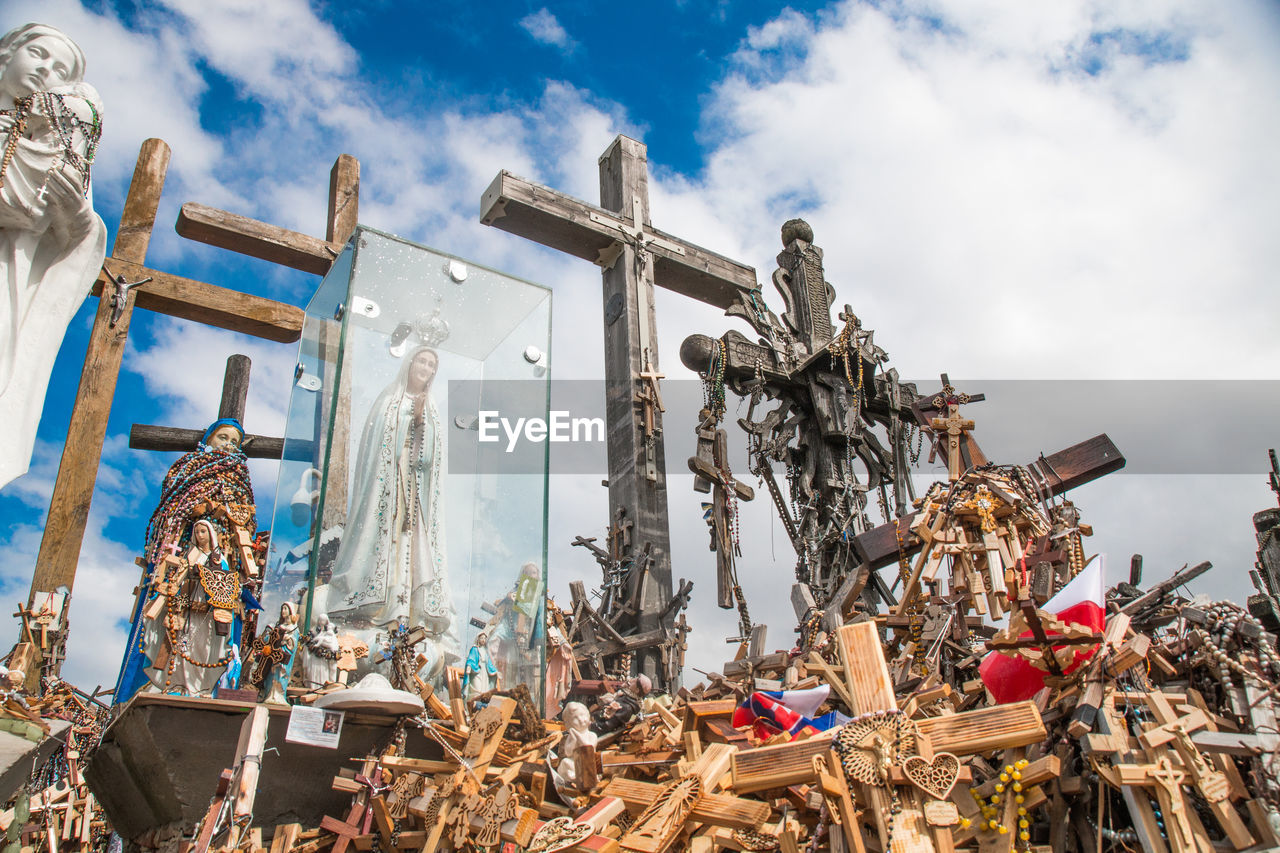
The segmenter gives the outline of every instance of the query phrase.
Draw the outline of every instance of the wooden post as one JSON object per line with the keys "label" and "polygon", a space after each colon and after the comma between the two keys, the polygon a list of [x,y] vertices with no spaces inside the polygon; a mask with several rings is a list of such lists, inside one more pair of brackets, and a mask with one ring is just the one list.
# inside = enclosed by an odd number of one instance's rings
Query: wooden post
{"label": "wooden post", "polygon": [[269,709],[264,705],[256,705],[244,721],[237,750],[237,767],[234,772],[236,779],[234,795],[233,817],[248,817],[252,815],[261,768],[261,759],[267,735],[269,719]]}
{"label": "wooden post", "polygon": [[219,419],[232,418],[243,422],[249,387],[251,360],[246,355],[234,354],[228,358],[226,366],[218,415]]}
{"label": "wooden post", "polygon": [[[30,591],[30,601],[38,592],[73,587],[111,406],[126,343],[136,291],[132,287],[125,292],[122,310],[115,324],[111,322],[113,307],[109,293],[100,298],[79,384]],[[152,138],[144,141],[134,172],[111,256],[140,265],[144,263],[170,158],[170,149],[161,139]]]}

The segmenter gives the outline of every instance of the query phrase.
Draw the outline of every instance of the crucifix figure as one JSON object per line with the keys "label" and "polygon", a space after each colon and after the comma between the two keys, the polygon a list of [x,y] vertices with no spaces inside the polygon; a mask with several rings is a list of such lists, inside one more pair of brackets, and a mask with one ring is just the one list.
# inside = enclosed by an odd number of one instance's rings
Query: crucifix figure
{"label": "crucifix figure", "polygon": [[[596,263],[602,268],[610,518],[621,508],[635,525],[632,548],[652,547],[652,583],[647,585],[635,628],[642,632],[658,629],[672,590],[662,423],[653,286],[663,287],[725,309],[738,305],[757,288],[754,270],[660,231],[650,223],[646,147],[636,140],[619,135],[600,159],[601,195],[598,207],[502,171],[482,196],[480,221]],[[656,653],[641,653],[640,668],[652,678],[662,678]]]}

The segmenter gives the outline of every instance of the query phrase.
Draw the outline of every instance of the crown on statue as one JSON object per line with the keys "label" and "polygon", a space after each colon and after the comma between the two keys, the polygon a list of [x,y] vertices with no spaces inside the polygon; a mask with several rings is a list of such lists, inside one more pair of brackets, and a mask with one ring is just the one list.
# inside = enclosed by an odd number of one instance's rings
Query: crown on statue
{"label": "crown on statue", "polygon": [[437,306],[429,317],[414,321],[414,330],[424,345],[431,347],[435,347],[444,342],[450,336],[450,326],[441,316],[441,309]]}

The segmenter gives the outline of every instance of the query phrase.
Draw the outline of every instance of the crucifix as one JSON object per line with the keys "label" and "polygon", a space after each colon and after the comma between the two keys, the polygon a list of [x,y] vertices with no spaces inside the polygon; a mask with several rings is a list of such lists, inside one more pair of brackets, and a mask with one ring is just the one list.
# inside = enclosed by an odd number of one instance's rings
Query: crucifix
{"label": "crucifix", "polygon": [[[121,216],[114,246],[92,289],[99,300],[31,586],[31,600],[43,591],[73,587],[112,402],[134,306],[283,343],[299,340],[304,311],[294,306],[149,268],[144,265],[171,153],[165,141],[151,137],[143,143]],[[340,155],[331,172],[326,238],[322,240],[251,219],[189,202],[183,206],[176,227],[181,236],[319,275],[326,273],[356,225],[358,208],[359,164],[353,157]]]}
{"label": "crucifix", "polygon": [[946,418],[931,418],[930,427],[936,431],[945,431],[946,435],[948,474],[950,480],[954,481],[960,479],[962,459],[961,449],[960,445],[962,436],[975,428],[975,422],[970,419],[965,419],[960,416],[958,403],[948,401],[946,405]]}
{"label": "crucifix", "polygon": [[985,399],[985,394],[969,394],[957,391],[951,384],[947,373],[941,374],[942,390],[936,395],[920,397],[912,407],[919,424],[930,429],[939,437],[945,432],[946,442],[936,441],[930,463],[940,451],[947,461],[949,480],[956,481],[965,469],[985,464],[987,459],[970,435],[975,427],[974,421],[959,417],[959,406],[972,402],[979,402]]}
{"label": "crucifix", "polygon": [[[703,409],[701,414],[703,419],[698,431],[698,454],[687,461],[695,476],[694,489],[700,492],[712,492],[713,502],[704,506],[711,535],[711,550],[716,553],[717,573],[717,605],[725,609],[733,607],[736,593],[735,556],[741,556],[736,534],[737,510],[734,500],[751,501],[754,497],[754,490],[733,477],[728,466],[727,436],[724,430],[718,428],[709,410]],[[741,626],[744,637],[750,633],[751,624]]]}
{"label": "crucifix", "polygon": [[[599,160],[601,188],[599,207],[502,171],[484,193],[481,203],[481,222],[599,264],[602,268],[610,518],[621,508],[635,525],[633,543],[652,545],[652,582],[646,586],[637,627],[641,632],[660,628],[660,615],[672,591],[665,463],[661,411],[656,395],[659,372],[652,287],[663,287],[726,310],[741,304],[757,287],[754,269],[657,230],[650,223],[646,148],[641,142],[618,135]],[[651,677],[660,678],[658,656],[651,652],[641,655],[641,668]]]}

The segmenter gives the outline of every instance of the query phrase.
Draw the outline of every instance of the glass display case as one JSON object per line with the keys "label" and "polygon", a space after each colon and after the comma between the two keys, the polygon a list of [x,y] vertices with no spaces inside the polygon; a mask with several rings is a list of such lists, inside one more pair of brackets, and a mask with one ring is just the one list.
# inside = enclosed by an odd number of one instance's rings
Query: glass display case
{"label": "glass display case", "polygon": [[534,440],[496,441],[487,421],[548,418],[551,290],[452,256],[361,226],[323,280],[307,309],[290,402],[262,601],[266,614],[274,614],[285,600],[299,603],[305,635],[328,619],[339,638],[349,681],[376,669],[400,684],[417,676],[443,693],[452,667],[467,696],[524,682],[540,702],[545,664],[545,609],[548,444]]}

